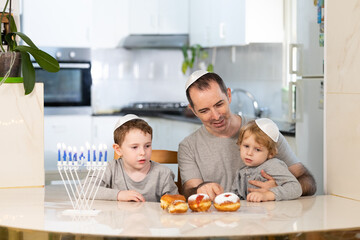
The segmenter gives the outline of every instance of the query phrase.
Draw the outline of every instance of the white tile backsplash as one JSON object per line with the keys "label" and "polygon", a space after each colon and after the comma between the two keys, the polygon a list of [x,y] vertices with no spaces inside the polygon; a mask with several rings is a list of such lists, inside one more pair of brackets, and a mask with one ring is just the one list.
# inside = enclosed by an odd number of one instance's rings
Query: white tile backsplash
{"label": "white tile backsplash", "polygon": [[[162,102],[173,101],[180,101],[187,102],[184,88],[189,72],[184,76],[181,71],[183,56],[180,49],[145,49],[129,50],[121,48],[115,49],[97,49],[92,52],[93,93],[92,102],[94,111],[99,112],[116,110],[131,102],[140,101],[158,101]],[[232,62],[231,47],[218,48],[216,52],[215,66],[214,70],[223,78],[228,87],[245,89],[249,91],[255,96],[261,107],[268,107],[273,118],[280,119],[285,116],[282,101],[282,44],[270,44],[253,44],[235,47],[235,62]],[[212,50],[209,50],[209,59],[211,59]]]}

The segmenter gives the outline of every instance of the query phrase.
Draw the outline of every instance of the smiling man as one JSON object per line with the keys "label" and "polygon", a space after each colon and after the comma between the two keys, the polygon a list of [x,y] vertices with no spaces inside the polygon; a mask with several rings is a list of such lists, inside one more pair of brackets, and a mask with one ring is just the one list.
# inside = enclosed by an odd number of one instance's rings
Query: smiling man
{"label": "smiling man", "polygon": [[[178,156],[178,161],[185,197],[195,193],[204,193],[209,195],[212,200],[220,193],[230,191],[235,175],[236,171],[244,166],[240,158],[240,154],[239,149],[236,143],[239,133],[240,127],[248,121],[247,119],[238,115],[231,113],[230,109],[231,97],[231,90],[227,88],[219,75],[200,70],[193,73],[189,78],[186,84],[186,93],[190,108],[203,124],[199,129],[184,139],[179,145]],[[277,145],[278,153],[276,157],[284,161],[287,165],[290,171],[299,181],[302,187],[303,195],[313,195],[316,191],[316,187],[315,180],[309,172],[299,161],[282,135],[281,134]],[[277,185],[272,177],[263,172],[263,176],[269,181],[265,182],[251,181],[251,184],[260,187],[255,189],[249,189],[249,191],[264,191]]]}

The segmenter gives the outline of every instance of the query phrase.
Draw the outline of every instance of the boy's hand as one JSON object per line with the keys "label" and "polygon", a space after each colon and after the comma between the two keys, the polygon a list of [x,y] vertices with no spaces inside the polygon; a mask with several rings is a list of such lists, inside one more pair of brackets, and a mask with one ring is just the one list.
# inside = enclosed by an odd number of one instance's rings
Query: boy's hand
{"label": "boy's hand", "polygon": [[141,202],[145,202],[145,200],[143,196],[139,193],[133,190],[129,190],[125,191],[119,191],[117,196],[117,200],[120,201],[128,201]]}
{"label": "boy's hand", "polygon": [[273,192],[269,191],[265,192],[252,192],[247,195],[247,201],[252,202],[260,202],[271,201],[275,200],[275,194]]}
{"label": "boy's hand", "polygon": [[253,180],[250,180],[249,183],[260,188],[257,189],[255,188],[248,188],[248,191],[251,192],[265,192],[269,190],[269,189],[277,186],[277,185],[273,177],[269,175],[263,170],[261,170],[261,175],[269,181],[267,181],[265,182]]}

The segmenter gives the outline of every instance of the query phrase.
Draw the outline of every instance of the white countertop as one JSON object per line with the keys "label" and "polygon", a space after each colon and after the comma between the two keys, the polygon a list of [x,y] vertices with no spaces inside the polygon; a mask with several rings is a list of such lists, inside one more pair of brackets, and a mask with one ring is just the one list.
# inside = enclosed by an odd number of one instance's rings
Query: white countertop
{"label": "white countertop", "polygon": [[288,201],[257,203],[249,203],[241,200],[241,207],[237,212],[229,213],[217,212],[212,206],[209,213],[194,213],[190,211],[184,214],[170,214],[162,210],[159,203],[148,202],[144,203],[134,203],[110,201],[95,201],[92,209],[101,210],[97,216],[90,217],[78,216],[64,216],[62,211],[73,208],[62,185],[38,188],[0,189],[0,226],[5,227],[36,230],[48,232],[110,236],[155,237],[215,237],[284,234],[304,232],[324,231],[346,229],[360,229],[360,219],[358,215],[360,211],[360,202],[335,196],[328,195],[312,197],[303,197],[297,200]]}

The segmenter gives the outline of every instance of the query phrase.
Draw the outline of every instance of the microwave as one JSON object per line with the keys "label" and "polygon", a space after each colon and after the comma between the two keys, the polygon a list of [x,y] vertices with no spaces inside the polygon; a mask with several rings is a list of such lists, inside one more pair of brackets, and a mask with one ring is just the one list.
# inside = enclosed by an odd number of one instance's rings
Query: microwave
{"label": "microwave", "polygon": [[43,49],[48,53],[57,59],[59,63],[60,69],[58,72],[54,73],[48,72],[44,70],[35,62],[33,64],[35,71],[36,82],[42,82],[44,85],[44,107],[69,106],[91,106],[91,87],[92,83],[91,72],[90,49],[64,48],[57,48],[55,49]]}

